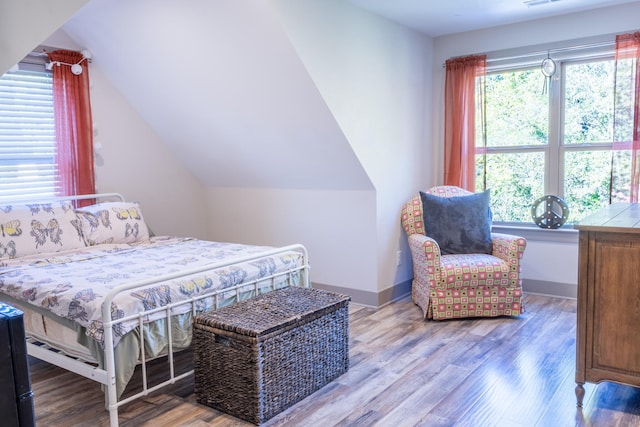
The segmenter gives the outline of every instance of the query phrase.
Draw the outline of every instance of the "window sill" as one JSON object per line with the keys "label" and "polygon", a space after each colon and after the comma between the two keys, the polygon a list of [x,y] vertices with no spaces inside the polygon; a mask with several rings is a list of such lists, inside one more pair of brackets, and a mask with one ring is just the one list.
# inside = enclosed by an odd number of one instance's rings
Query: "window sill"
{"label": "window sill", "polygon": [[492,226],[492,231],[495,232],[520,236],[528,240],[535,241],[578,244],[578,230],[574,229],[572,225],[565,226],[558,229],[543,229],[533,225],[521,224],[523,225],[504,224],[494,223]]}

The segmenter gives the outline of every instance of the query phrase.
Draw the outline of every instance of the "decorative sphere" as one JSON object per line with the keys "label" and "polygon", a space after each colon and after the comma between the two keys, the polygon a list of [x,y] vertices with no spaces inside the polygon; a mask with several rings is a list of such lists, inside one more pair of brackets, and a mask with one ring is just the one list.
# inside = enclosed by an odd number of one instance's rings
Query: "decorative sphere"
{"label": "decorative sphere", "polygon": [[80,64],[73,64],[71,67],[71,72],[75,75],[79,75],[83,72],[82,67]]}

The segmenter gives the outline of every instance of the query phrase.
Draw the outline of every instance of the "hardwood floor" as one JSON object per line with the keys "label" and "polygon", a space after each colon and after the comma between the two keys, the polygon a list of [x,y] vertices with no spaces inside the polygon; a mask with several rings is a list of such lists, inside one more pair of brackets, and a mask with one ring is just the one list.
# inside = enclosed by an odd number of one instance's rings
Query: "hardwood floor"
{"label": "hardwood floor", "polygon": [[[338,379],[267,422],[262,426],[394,426],[528,426],[640,426],[640,389],[611,383],[587,384],[583,410],[577,409],[574,395],[576,307],[574,300],[528,295],[526,299],[527,312],[518,318],[480,319],[436,322],[422,320],[420,309],[407,298],[377,310],[351,305],[350,325],[351,331],[350,370]],[[32,358],[31,369],[37,426],[84,426],[109,425],[99,384]],[[171,387],[129,404],[120,410],[120,426],[250,426],[253,425],[197,403],[193,391],[193,379],[189,378]]]}

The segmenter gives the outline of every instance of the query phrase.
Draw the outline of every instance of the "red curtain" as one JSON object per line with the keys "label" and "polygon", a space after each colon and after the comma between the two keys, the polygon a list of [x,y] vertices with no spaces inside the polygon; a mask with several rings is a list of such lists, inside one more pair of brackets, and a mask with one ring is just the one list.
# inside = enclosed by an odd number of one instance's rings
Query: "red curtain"
{"label": "red curtain", "polygon": [[[90,104],[89,72],[86,60],[80,52],[64,50],[56,50],[47,55],[54,64],[52,68],[54,112],[57,147],[57,159],[59,179],[62,195],[78,195],[95,193],[95,183],[93,141],[92,116]],[[77,75],[72,72],[71,64],[79,64],[82,68],[82,72]]]}
{"label": "red curtain", "polygon": [[446,60],[445,101],[444,160],[444,184],[458,186],[470,191],[475,191],[476,115],[476,106],[483,101],[476,99],[476,77],[482,77],[481,82],[486,74],[486,55],[474,55]]}
{"label": "red curtain", "polygon": [[[640,187],[640,68],[638,62],[640,58],[640,31],[630,34],[624,34],[616,36],[616,48],[615,59],[616,63],[615,86],[614,131],[613,155],[611,179],[611,201],[621,201],[637,203]],[[630,175],[624,176],[620,171],[630,169]],[[630,154],[630,158],[626,155]]]}

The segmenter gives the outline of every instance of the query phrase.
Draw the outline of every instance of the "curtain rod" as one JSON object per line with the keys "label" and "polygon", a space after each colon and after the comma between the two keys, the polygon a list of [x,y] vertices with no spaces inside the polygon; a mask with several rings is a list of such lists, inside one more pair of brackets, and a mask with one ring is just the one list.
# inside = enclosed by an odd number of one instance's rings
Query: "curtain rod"
{"label": "curtain rod", "polygon": [[[487,63],[527,58],[542,55],[548,55],[552,53],[565,52],[569,52],[594,48],[615,46],[615,40],[610,40],[612,41],[597,42],[572,46],[530,52],[523,54],[508,56],[491,58],[487,58]],[[461,58],[467,55],[465,55],[449,58],[452,59]],[[446,63],[441,66],[446,67]]]}
{"label": "curtain rod", "polygon": [[576,46],[570,46],[562,48],[558,48],[550,49],[539,51],[532,52],[525,54],[503,57],[491,58],[487,58],[487,62],[493,62],[502,61],[525,58],[533,56],[543,55],[547,54],[563,52],[571,52],[580,50],[596,48],[601,47],[606,47],[615,46],[615,41],[605,41],[607,42],[602,42],[578,45]]}

